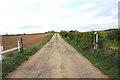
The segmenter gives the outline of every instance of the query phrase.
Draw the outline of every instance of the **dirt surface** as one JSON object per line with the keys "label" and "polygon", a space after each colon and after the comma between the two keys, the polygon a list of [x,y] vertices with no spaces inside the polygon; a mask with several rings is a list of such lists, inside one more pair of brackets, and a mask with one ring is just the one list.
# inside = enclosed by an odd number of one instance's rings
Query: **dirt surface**
{"label": "dirt surface", "polygon": [[41,49],[34,55],[30,57],[30,59],[17,68],[15,71],[10,73],[7,77],[10,78],[104,78],[108,77],[104,75],[96,68],[85,58],[71,46],[62,39],[59,35],[60,34],[55,34],[49,42]]}
{"label": "dirt surface", "polygon": [[[23,38],[24,48],[27,48],[32,46],[38,43],[43,40],[45,40],[43,39],[49,35],[47,34],[32,34],[28,35],[22,35]],[[20,36],[2,36],[2,44],[4,48],[4,50],[6,50],[12,48],[17,47],[17,42],[20,41]]]}

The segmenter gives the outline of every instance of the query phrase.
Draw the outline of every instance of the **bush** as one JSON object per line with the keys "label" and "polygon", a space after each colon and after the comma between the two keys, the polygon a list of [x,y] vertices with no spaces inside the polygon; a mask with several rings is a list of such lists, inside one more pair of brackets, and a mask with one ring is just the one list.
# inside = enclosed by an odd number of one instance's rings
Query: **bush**
{"label": "bush", "polygon": [[99,34],[98,47],[99,48],[101,49],[104,48],[104,44],[105,38],[100,34]]}
{"label": "bush", "polygon": [[72,40],[76,39],[77,37],[76,33],[77,34],[78,33],[73,32],[69,32],[68,35],[68,37]]}
{"label": "bush", "polygon": [[67,38],[68,34],[68,32],[66,31],[61,31],[60,34]]}
{"label": "bush", "polygon": [[118,30],[110,30],[107,35],[107,37],[109,40],[113,40],[120,41],[120,34],[119,36],[120,32],[120,29],[116,29]]}
{"label": "bush", "polygon": [[83,33],[80,33],[81,37],[80,40],[80,44],[83,48],[84,49],[91,49],[93,46],[93,36],[94,36],[93,32],[87,32]]}

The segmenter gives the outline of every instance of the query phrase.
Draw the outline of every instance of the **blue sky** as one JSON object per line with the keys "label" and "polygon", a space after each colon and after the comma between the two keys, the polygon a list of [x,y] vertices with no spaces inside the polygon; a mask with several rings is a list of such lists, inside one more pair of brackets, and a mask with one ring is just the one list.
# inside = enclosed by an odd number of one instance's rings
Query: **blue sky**
{"label": "blue sky", "polygon": [[113,28],[117,28],[118,26],[118,2],[119,0],[77,0],[0,0],[0,34],[4,34],[7,33],[11,34],[22,33],[35,33],[48,31],[53,30],[57,31],[64,30],[77,30],[82,31],[99,30]]}

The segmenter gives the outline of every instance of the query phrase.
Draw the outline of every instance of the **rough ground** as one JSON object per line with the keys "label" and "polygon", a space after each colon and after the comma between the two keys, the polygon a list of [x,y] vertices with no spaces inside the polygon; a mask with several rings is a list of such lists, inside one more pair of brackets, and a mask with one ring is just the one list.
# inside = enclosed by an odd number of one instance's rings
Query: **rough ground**
{"label": "rough ground", "polygon": [[41,49],[27,61],[17,68],[14,72],[10,73],[7,77],[12,78],[104,78],[108,77],[104,75],[96,68],[85,58],[71,46],[62,39],[59,34],[55,34],[49,42]]}

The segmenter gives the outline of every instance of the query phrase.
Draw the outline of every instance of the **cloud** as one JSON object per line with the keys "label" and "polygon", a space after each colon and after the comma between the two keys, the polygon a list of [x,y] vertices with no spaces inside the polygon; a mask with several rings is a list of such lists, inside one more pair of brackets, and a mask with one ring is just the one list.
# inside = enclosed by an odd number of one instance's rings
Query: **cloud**
{"label": "cloud", "polygon": [[118,3],[117,5],[114,1],[113,3],[100,3],[97,5],[102,6],[101,9],[102,10],[98,10],[100,11],[94,16],[97,17],[106,17],[113,16],[117,16],[118,12]]}
{"label": "cloud", "polygon": [[[59,31],[62,29],[70,30],[71,29],[76,29],[80,30],[82,29],[81,26],[86,25],[88,25],[84,28],[87,28],[90,30],[94,29],[94,27],[88,28],[90,27],[86,27],[90,25],[96,24],[100,25],[101,24],[114,24],[112,23],[116,24],[118,20],[117,21],[118,9],[117,11],[118,0],[109,0],[103,1],[97,0],[93,0],[90,2],[91,0],[0,0],[0,34],[9,33],[24,33],[42,32],[47,31],[52,29],[55,30]],[[102,28],[103,29],[107,28],[105,27],[112,28],[108,26],[107,25],[103,27],[102,27],[95,25],[97,26],[96,29]],[[9,28],[11,29],[8,29]]]}

